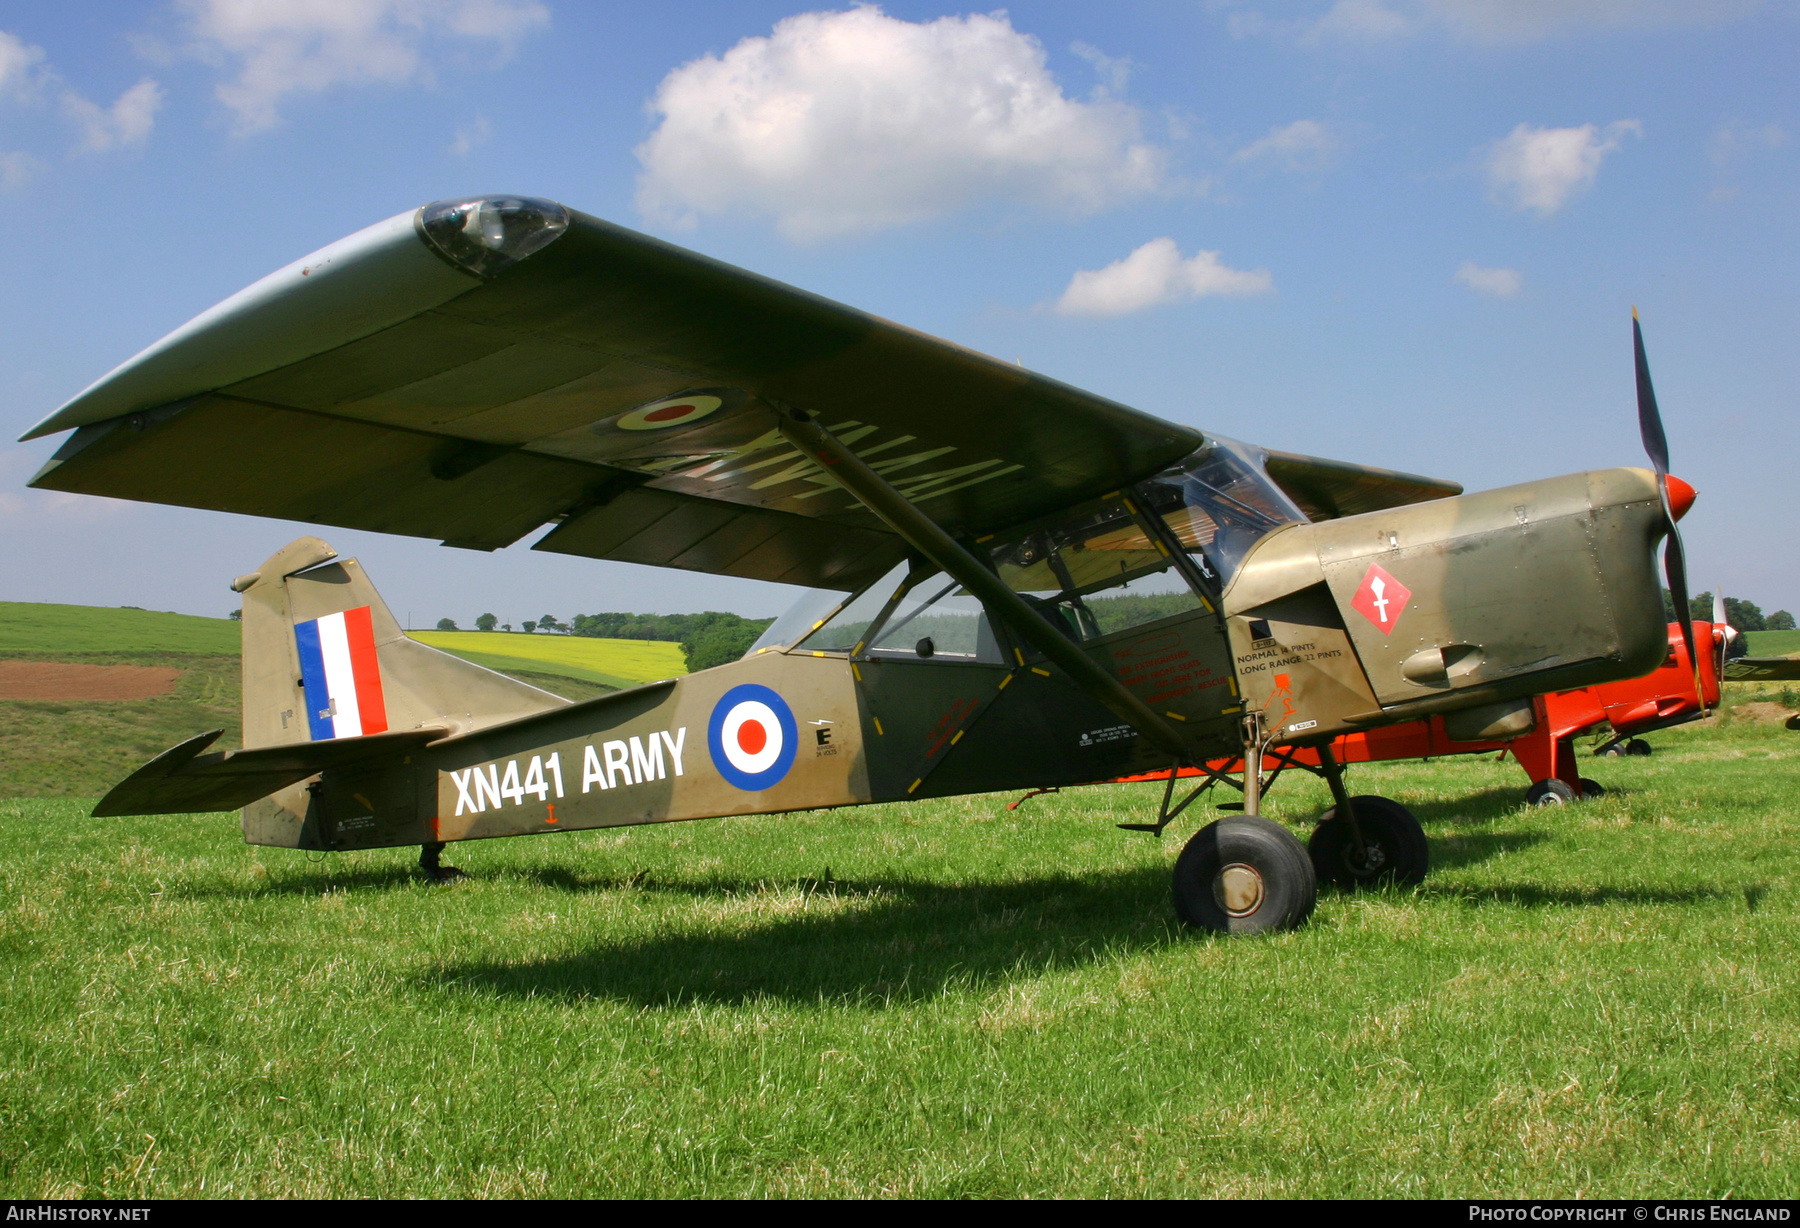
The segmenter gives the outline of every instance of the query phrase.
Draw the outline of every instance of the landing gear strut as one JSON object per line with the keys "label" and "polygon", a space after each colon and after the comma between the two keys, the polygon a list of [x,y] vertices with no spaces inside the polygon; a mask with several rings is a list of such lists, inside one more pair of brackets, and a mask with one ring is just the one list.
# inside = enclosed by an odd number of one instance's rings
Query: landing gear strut
{"label": "landing gear strut", "polygon": [[429,880],[440,883],[452,882],[465,876],[463,871],[455,867],[440,865],[440,856],[446,845],[442,842],[434,842],[422,845],[419,861],[420,868]]}
{"label": "landing gear strut", "polygon": [[1318,748],[1322,771],[1333,794],[1334,806],[1323,814],[1307,846],[1318,880],[1351,889],[1390,882],[1409,887],[1422,881],[1429,869],[1429,846],[1421,825],[1407,808],[1387,798],[1373,795],[1350,797],[1344,784],[1342,768],[1327,745]]}

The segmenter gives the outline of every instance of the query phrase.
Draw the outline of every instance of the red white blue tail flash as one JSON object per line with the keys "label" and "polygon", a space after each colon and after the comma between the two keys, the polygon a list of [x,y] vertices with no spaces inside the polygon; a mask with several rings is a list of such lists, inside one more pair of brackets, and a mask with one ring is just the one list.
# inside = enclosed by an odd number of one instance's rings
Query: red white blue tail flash
{"label": "red white blue tail flash", "polygon": [[294,625],[311,736],[315,740],[360,736],[385,732],[388,726],[370,610],[367,605]]}

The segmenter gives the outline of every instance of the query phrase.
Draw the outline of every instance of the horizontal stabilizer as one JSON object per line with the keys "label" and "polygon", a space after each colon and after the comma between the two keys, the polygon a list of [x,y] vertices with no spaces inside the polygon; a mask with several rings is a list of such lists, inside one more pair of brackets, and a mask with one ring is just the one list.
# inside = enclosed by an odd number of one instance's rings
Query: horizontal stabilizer
{"label": "horizontal stabilizer", "polygon": [[431,727],[359,737],[263,747],[236,751],[203,753],[222,733],[221,729],[198,735],[161,754],[114,787],[92,811],[95,817],[198,813],[235,810],[319,772],[409,752],[448,735],[445,728]]}
{"label": "horizontal stabilizer", "polygon": [[1800,658],[1780,657],[1746,657],[1726,661],[1723,678],[1727,681],[1787,681],[1800,680]]}

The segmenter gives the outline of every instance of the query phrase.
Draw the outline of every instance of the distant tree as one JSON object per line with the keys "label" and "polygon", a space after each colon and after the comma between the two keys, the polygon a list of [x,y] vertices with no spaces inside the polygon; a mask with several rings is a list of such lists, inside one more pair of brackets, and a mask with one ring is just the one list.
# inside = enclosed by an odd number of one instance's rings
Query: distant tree
{"label": "distant tree", "polygon": [[505,632],[510,633],[513,629],[512,624],[508,623],[504,623],[501,628]]}
{"label": "distant tree", "polygon": [[553,615],[544,614],[537,621],[537,625],[540,630],[552,632],[556,632],[566,630]]}
{"label": "distant tree", "polygon": [[493,632],[498,624],[498,617],[492,613],[482,613],[476,620],[476,629],[483,632]]}
{"label": "distant tree", "polygon": [[1766,617],[1766,629],[1771,631],[1796,629],[1796,619],[1792,613],[1784,610],[1777,610]]}
{"label": "distant tree", "polygon": [[458,630],[457,624],[451,618],[441,618],[437,624],[437,630],[442,631],[453,631]]}
{"label": "distant tree", "polygon": [[537,624],[534,620],[527,620],[522,623],[522,630],[528,634],[535,632]]}
{"label": "distant tree", "polygon": [[[242,609],[238,608],[229,612],[228,617],[230,620],[241,621],[242,617]],[[1789,616],[1790,625],[1791,627],[1791,616]]]}

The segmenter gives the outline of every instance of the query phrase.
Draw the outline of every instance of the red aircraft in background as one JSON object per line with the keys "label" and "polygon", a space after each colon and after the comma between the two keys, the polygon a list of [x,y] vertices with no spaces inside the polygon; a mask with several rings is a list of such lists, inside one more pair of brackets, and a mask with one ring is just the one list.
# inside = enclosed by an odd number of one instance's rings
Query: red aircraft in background
{"label": "red aircraft in background", "polygon": [[[1596,755],[1650,754],[1650,747],[1636,736],[1701,718],[1719,703],[1721,666],[1729,641],[1737,635],[1715,608],[1715,622],[1694,621],[1696,645],[1711,645],[1712,651],[1701,652],[1699,671],[1691,667],[1679,622],[1669,624],[1669,652],[1663,664],[1653,672],[1636,679],[1538,696],[1534,702],[1536,721],[1533,730],[1508,740],[1456,741],[1447,736],[1443,716],[1345,735],[1332,740],[1331,753],[1344,764],[1489,752],[1510,752],[1532,781],[1525,798],[1530,804],[1556,804],[1603,795],[1603,786],[1579,774],[1573,740],[1605,722],[1616,736],[1595,751]],[[1278,773],[1290,765],[1311,771],[1322,765],[1316,748],[1282,748],[1265,754],[1264,769]],[[1182,768],[1180,777],[1225,775],[1242,771],[1240,760],[1221,760],[1200,768]],[[1168,780],[1167,771],[1119,778],[1121,783]]]}

